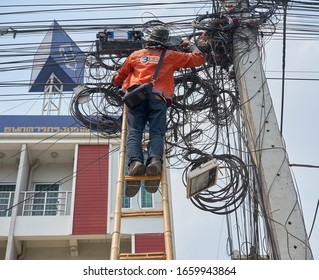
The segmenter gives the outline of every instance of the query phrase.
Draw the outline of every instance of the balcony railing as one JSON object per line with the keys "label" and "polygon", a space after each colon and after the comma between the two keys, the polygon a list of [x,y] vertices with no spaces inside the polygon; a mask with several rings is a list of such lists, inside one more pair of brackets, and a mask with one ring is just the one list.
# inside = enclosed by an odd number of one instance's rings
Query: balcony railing
{"label": "balcony railing", "polygon": [[7,217],[11,216],[12,210],[11,208],[13,204],[14,195],[14,191],[1,191],[0,194],[0,217]]}
{"label": "balcony railing", "polygon": [[27,191],[22,193],[23,198],[22,199],[23,203],[22,212],[22,216],[55,216],[68,215],[70,210],[71,192],[67,191],[40,191],[42,192],[34,191]]}

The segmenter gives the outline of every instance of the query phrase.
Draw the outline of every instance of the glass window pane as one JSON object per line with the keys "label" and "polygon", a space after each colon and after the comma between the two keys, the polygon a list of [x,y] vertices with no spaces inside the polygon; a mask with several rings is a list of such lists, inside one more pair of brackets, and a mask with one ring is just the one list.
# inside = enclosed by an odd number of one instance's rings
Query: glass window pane
{"label": "glass window pane", "polygon": [[58,197],[59,185],[57,184],[36,184],[35,189],[36,195],[35,193],[33,201],[32,214],[33,216],[46,215],[55,216],[58,212],[57,213],[58,207],[57,208],[58,201]]}
{"label": "glass window pane", "polygon": [[[125,194],[125,190],[127,186],[127,184],[128,183],[124,182],[124,188],[122,200],[122,208],[131,208],[131,200],[129,196],[128,198]],[[126,163],[125,164],[124,175],[126,176],[128,173],[128,167]]]}
{"label": "glass window pane", "polygon": [[141,192],[141,207],[144,208],[152,208],[153,206],[153,197],[152,193],[147,192],[145,189],[144,183],[143,185],[142,183]]}
{"label": "glass window pane", "polygon": [[0,217],[11,216],[12,211],[13,210],[9,208],[12,207],[14,198],[15,186],[16,185],[10,184],[6,185],[0,185]]}
{"label": "glass window pane", "polygon": [[122,208],[129,208],[131,207],[130,203],[131,205],[131,199],[125,195],[125,192],[123,195],[122,206]]}

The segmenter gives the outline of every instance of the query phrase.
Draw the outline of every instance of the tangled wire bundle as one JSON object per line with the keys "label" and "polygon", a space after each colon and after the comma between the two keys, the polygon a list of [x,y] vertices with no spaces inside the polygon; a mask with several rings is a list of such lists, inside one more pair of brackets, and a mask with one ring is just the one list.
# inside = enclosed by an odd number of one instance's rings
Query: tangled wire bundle
{"label": "tangled wire bundle", "polygon": [[121,99],[115,91],[117,90],[111,85],[107,87],[91,87],[93,88],[86,87],[80,90],[78,94],[73,97],[71,111],[72,116],[80,123],[85,126],[89,128],[93,131],[102,133],[108,136],[116,134],[120,132],[121,124],[121,118],[122,112],[121,103]]}
{"label": "tangled wire bundle", "polygon": [[[217,214],[227,214],[233,212],[240,206],[244,199],[248,188],[249,182],[248,169],[244,162],[239,158],[233,155],[227,154],[222,155],[214,155],[218,162],[218,173],[216,185],[215,185],[191,198],[192,203],[201,210],[208,211]],[[193,168],[197,167],[200,163],[206,162],[211,156],[203,157],[195,163],[192,167]],[[187,172],[185,174],[187,177]]]}

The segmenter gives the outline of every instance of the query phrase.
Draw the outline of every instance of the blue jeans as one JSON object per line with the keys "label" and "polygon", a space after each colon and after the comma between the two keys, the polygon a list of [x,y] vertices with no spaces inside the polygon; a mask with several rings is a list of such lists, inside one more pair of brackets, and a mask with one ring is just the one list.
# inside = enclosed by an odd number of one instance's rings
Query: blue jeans
{"label": "blue jeans", "polygon": [[162,159],[164,146],[164,138],[166,131],[166,117],[167,105],[160,97],[154,94],[150,94],[150,97],[141,104],[133,109],[127,109],[127,129],[126,152],[126,161],[128,165],[133,161],[139,161],[144,163],[144,158],[142,146],[143,131],[147,123],[149,127],[149,142],[147,147],[148,157],[146,164],[147,166],[152,158],[155,157]]}

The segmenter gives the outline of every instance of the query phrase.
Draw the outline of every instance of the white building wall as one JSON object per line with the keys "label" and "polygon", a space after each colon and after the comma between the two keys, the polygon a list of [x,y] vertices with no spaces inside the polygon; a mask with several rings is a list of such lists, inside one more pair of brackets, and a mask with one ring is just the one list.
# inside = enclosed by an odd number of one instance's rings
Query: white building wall
{"label": "white building wall", "polygon": [[73,163],[68,164],[68,163],[64,164],[40,163],[39,167],[34,171],[32,178],[32,185],[30,186],[30,190],[34,190],[34,184],[39,183],[51,183],[51,184],[55,183],[59,184],[59,191],[70,191],[72,190],[73,168]]}
{"label": "white building wall", "polygon": [[0,239],[3,238],[4,240],[4,237],[8,237],[9,235],[9,231],[11,219],[11,217],[0,217],[1,224],[0,229]]}
{"label": "white building wall", "polygon": [[18,168],[18,163],[14,164],[7,164],[1,163],[0,167],[1,171],[1,180],[0,184],[13,183],[14,183],[15,185],[17,176]]}
{"label": "white building wall", "polygon": [[27,238],[38,236],[43,236],[41,237],[50,236],[68,236],[72,233],[69,230],[69,224],[71,220],[71,216],[65,215],[67,216],[18,216],[16,219],[16,223],[15,227],[14,236],[21,240],[21,237],[29,237]]}
{"label": "white building wall", "polygon": [[123,234],[152,233],[162,233],[163,231],[163,219],[160,215],[160,217],[138,217],[122,218],[122,226],[121,231]]}

